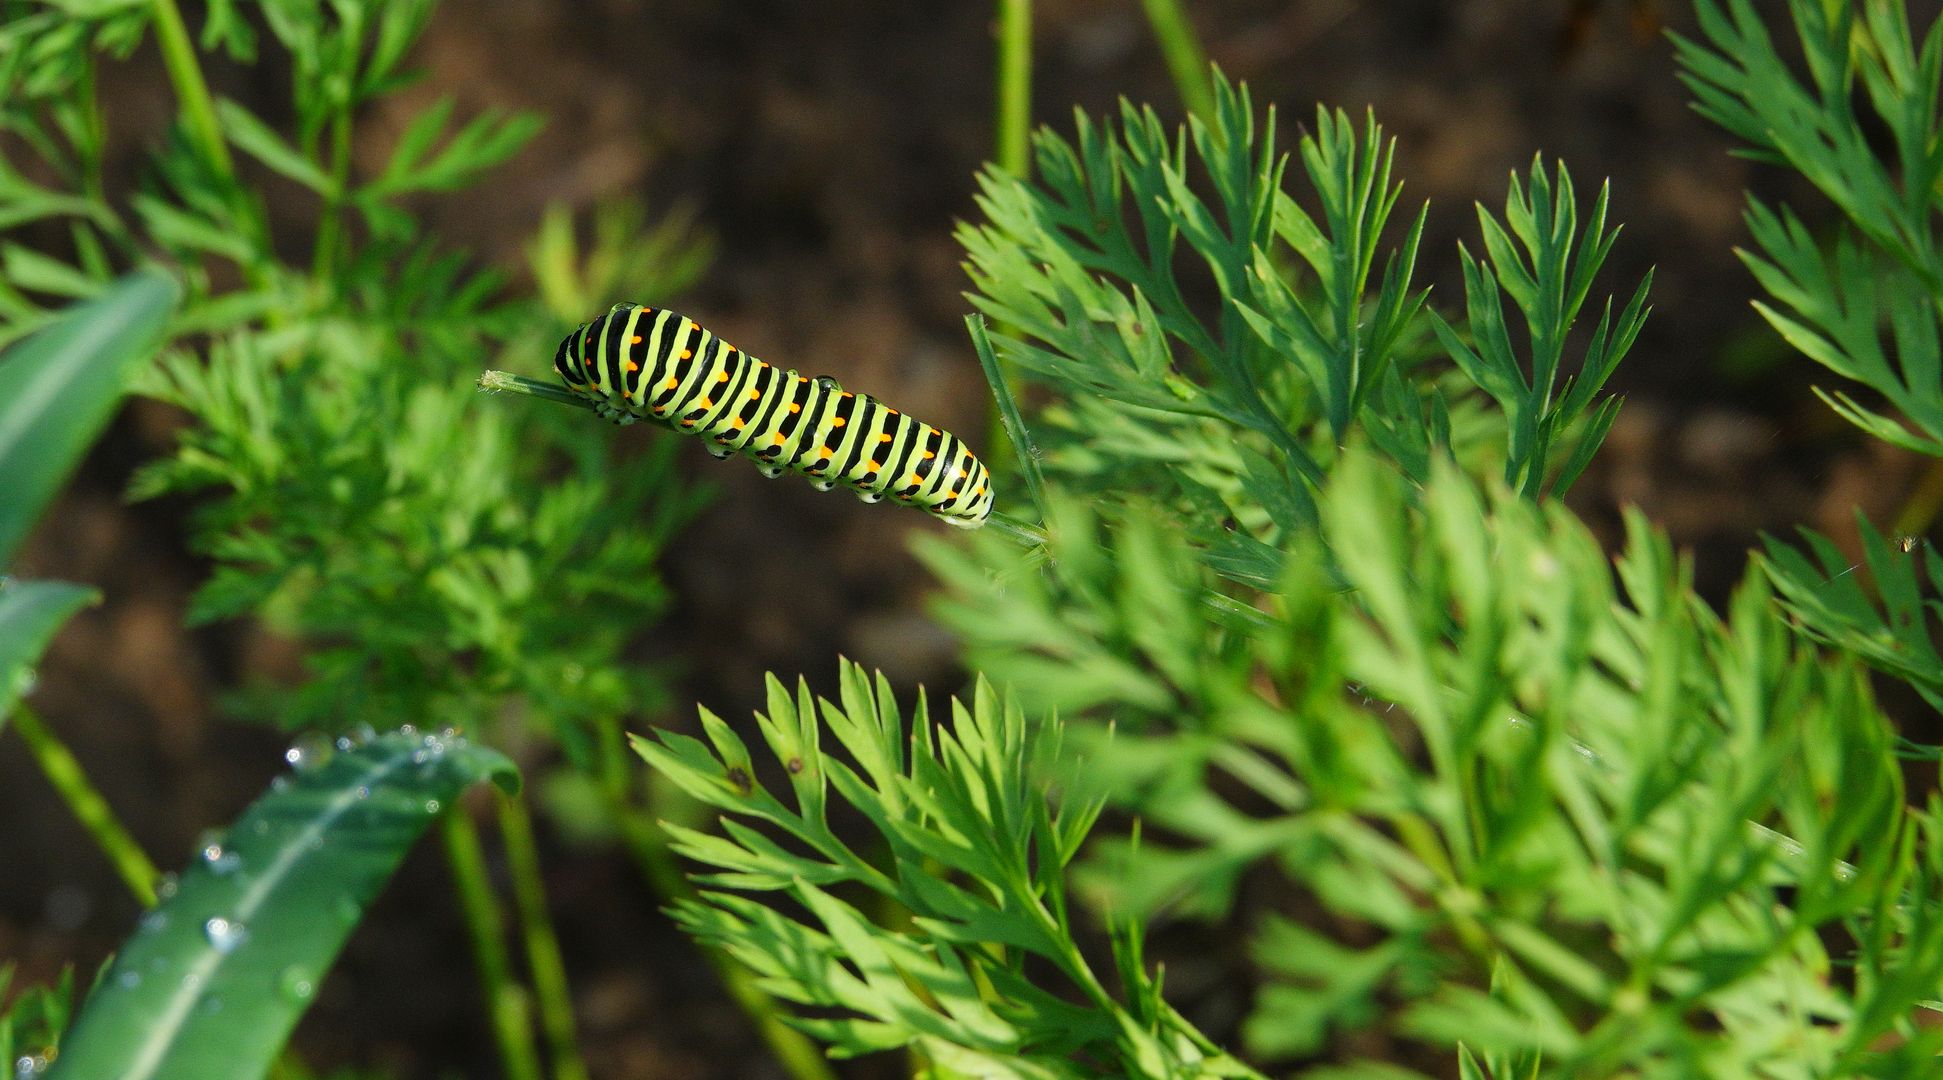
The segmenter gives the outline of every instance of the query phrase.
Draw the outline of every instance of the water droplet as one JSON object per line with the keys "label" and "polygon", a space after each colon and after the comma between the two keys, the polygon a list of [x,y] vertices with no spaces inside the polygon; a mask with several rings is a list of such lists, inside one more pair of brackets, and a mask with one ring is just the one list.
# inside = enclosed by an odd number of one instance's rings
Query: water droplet
{"label": "water droplet", "polygon": [[313,997],[316,989],[315,980],[307,970],[300,966],[294,965],[285,969],[279,977],[279,989],[286,999],[298,1003],[307,1002]]}
{"label": "water droplet", "polygon": [[376,731],[369,723],[360,723],[352,729],[350,734],[356,744],[361,745],[367,744],[376,738]]}
{"label": "water droplet", "polygon": [[409,739],[416,737],[416,729],[414,725],[408,723],[399,726],[398,733]]}
{"label": "water droplet", "polygon": [[361,906],[355,899],[349,896],[340,896],[334,904],[335,913],[342,922],[354,926],[360,919],[362,912]]}
{"label": "water droplet", "polygon": [[[306,732],[298,737],[285,752],[285,760],[299,773],[306,772],[324,764],[333,754],[332,743],[328,737],[318,732]],[[339,749],[349,749],[348,745],[341,745]]]}
{"label": "water droplet", "polygon": [[436,815],[442,811],[442,803],[437,799],[427,799],[424,803],[424,810],[427,815]]}
{"label": "water droplet", "polygon": [[203,999],[199,1004],[201,1011],[212,1014],[221,1012],[224,1007],[224,1001],[219,997],[212,996]]}
{"label": "water droplet", "polygon": [[31,695],[38,685],[38,671],[30,666],[19,670],[15,677],[14,692],[16,696],[23,697]]}
{"label": "water droplet", "polygon": [[339,751],[347,752],[353,749],[355,744],[349,736],[339,736],[334,743],[335,748]]}
{"label": "water droplet", "polygon": [[32,1080],[40,1075],[45,1063],[43,1059],[30,1055],[22,1055],[14,1062],[14,1074],[17,1080]]}
{"label": "water droplet", "polygon": [[138,971],[123,971],[117,978],[119,985],[127,989],[136,989],[141,983],[142,977]]}
{"label": "water droplet", "polygon": [[165,900],[172,898],[177,892],[179,881],[178,875],[173,872],[166,872],[157,880],[155,888],[158,899]]}
{"label": "water droplet", "polygon": [[243,925],[218,916],[209,918],[204,924],[204,934],[211,944],[219,953],[228,954],[247,939],[247,930]]}
{"label": "water droplet", "polygon": [[155,933],[164,928],[168,922],[168,917],[167,913],[158,909],[150,909],[142,914],[138,921],[140,931],[146,933]]}
{"label": "water droplet", "polygon": [[288,776],[284,775],[279,775],[272,778],[270,785],[271,790],[277,793],[281,793],[287,790],[290,786],[290,781]]}
{"label": "water droplet", "polygon": [[360,785],[355,791],[355,797],[360,800],[369,799],[371,792],[369,785]]}

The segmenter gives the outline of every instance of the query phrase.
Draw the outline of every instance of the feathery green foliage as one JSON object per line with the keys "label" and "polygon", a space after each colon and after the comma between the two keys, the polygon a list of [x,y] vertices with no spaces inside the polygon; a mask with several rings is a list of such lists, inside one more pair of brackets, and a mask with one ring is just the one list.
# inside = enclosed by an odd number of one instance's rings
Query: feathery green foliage
{"label": "feathery green foliage", "polygon": [[[910,1046],[943,1075],[1017,1078],[1251,1076],[1256,1074],[1220,1052],[1160,998],[1158,982],[1141,966],[1139,933],[1130,926],[1114,938],[1117,970],[1102,977],[1082,954],[1064,881],[1066,868],[1086,838],[1101,805],[1061,753],[1056,722],[1029,722],[1016,703],[981,682],[969,707],[952,700],[949,724],[933,720],[922,696],[907,724],[885,682],[845,663],[839,703],[814,699],[801,683],[794,696],[772,676],[758,726],[789,791],[779,800],[758,775],[769,770],[725,722],[702,710],[707,741],[665,731],[634,746],[655,768],[702,802],[723,811],[726,838],[672,826],[676,851],[715,869],[698,879],[709,891],[675,910],[685,927],[749,965],[777,997],[829,1013],[796,1020],[842,1056]],[[845,807],[871,823],[882,856],[864,854],[833,830],[830,811]],[[870,893],[909,912],[912,925],[905,931],[869,918]],[[739,894],[784,892],[801,911],[795,916]]]}
{"label": "feathery green foliage", "polygon": [[[1943,146],[1938,139],[1938,94],[1943,91],[1943,19],[1934,20],[1918,41],[1903,3],[1835,4],[1790,0],[1787,10],[1801,56],[1791,62],[1751,3],[1700,0],[1700,38],[1676,42],[1698,110],[1743,142],[1745,156],[1798,173],[1826,199],[1838,219],[1832,235],[1819,235],[1791,208],[1750,197],[1747,221],[1755,249],[1741,254],[1766,297],[1754,306],[1791,346],[1819,364],[1878,393],[1888,412],[1838,390],[1816,392],[1842,417],[1877,439],[1923,454],[1943,457],[1943,345],[1939,345],[1939,305],[1943,305],[1943,258],[1933,233],[1942,202]],[[1892,544],[1863,520],[1861,566],[1814,530],[1801,529],[1808,553],[1769,539],[1763,565],[1805,630],[1915,688],[1933,707],[1943,703],[1943,664],[1931,640],[1943,570],[1926,541]]]}
{"label": "feathery green foliage", "polygon": [[[1569,334],[1619,230],[1606,228],[1608,190],[1603,185],[1585,221],[1583,241],[1575,244],[1580,226],[1572,183],[1562,164],[1552,179],[1535,159],[1527,183],[1512,178],[1502,225],[1480,206],[1478,212],[1489,267],[1461,248],[1471,343],[1441,317],[1434,320],[1439,340],[1464,373],[1500,405],[1509,429],[1504,479],[1530,497],[1567,490],[1588,464],[1615,420],[1621,399],[1611,395],[1595,405],[1594,398],[1631,347],[1648,314],[1645,302],[1652,275],[1646,275],[1615,323],[1609,299],[1587,342],[1578,375],[1559,381]],[[1520,362],[1502,311],[1500,287],[1523,316],[1531,352],[1529,376]],[[1570,450],[1560,459],[1555,450],[1575,428]]]}
{"label": "feathery green foliage", "polygon": [[[1351,1031],[1499,1055],[1541,1052],[1544,1076],[1624,1075],[1670,1069],[1697,1075],[1910,1075],[1943,1044],[1913,1021],[1943,970],[1943,882],[1936,805],[1906,807],[1890,729],[1854,664],[1801,644],[1755,573],[1719,619],[1692,596],[1687,565],[1636,516],[1615,572],[1587,530],[1556,504],[1542,509],[1496,485],[1484,492],[1443,463],[1422,492],[1369,454],[1340,463],[1320,499],[1320,534],[1291,552],[1285,577],[1261,604],[1277,614],[1275,627],[1249,634],[1199,617],[1189,597],[1209,580],[1182,529],[1155,516],[1064,507],[1046,574],[991,539],[968,551],[927,544],[926,557],[952,587],[940,614],[969,643],[973,665],[1063,714],[1093,773],[1111,777],[1114,802],[1144,822],[1140,838],[1103,841],[1080,871],[1087,900],[1126,919],[1209,918],[1249,937],[1263,980],[1240,1036],[1258,1063],[1342,1053]],[[1270,875],[1328,915],[1325,924],[1237,906],[1241,877]],[[1868,977],[1830,982],[1834,965]]]}
{"label": "feathery green foliage", "polygon": [[1943,254],[1935,238],[1935,216],[1942,203],[1943,145],[1938,138],[1938,96],[1943,87],[1943,20],[1934,21],[1919,41],[1913,36],[1905,3],[1846,4],[1790,0],[1786,7],[1802,57],[1796,64],[1784,57],[1762,17],[1748,0],[1697,0],[1701,37],[1675,41],[1698,110],[1742,142],[1745,156],[1796,172],[1814,186],[1840,216],[1829,251],[1792,209],[1750,197],[1747,220],[1757,248],[1741,255],[1768,298],[1755,307],[1791,345],[1821,365],[1880,394],[1901,418],[1880,411],[1839,389],[1821,396],[1839,415],[1879,439],[1926,454],[1943,456],[1943,347],[1939,346],[1936,306],[1943,297]]}
{"label": "feathery green foliage", "polygon": [[[974,305],[1011,333],[991,335],[998,356],[1053,390],[1056,400],[1035,422],[1047,477],[1098,498],[1138,490],[1190,527],[1210,563],[1235,582],[1261,588],[1278,576],[1281,544],[1315,523],[1314,495],[1343,444],[1358,431],[1421,482],[1438,452],[1497,462],[1531,494],[1565,490],[1602,440],[1616,405],[1593,400],[1644,319],[1643,284],[1617,322],[1603,321],[1585,357],[1584,374],[1559,385],[1565,338],[1611,245],[1602,196],[1582,224],[1562,166],[1555,181],[1536,170],[1529,192],[1515,187],[1503,227],[1481,212],[1491,271],[1472,265],[1470,319],[1454,325],[1426,316],[1424,291],[1411,284],[1425,215],[1421,209],[1385,252],[1401,185],[1392,179],[1394,149],[1372,117],[1359,127],[1345,114],[1321,109],[1296,151],[1317,206],[1312,211],[1282,184],[1289,160],[1276,152],[1274,109],[1259,124],[1249,94],[1217,77],[1214,114],[1171,136],[1153,111],[1123,104],[1117,125],[1076,117],[1073,140],[1041,130],[1035,184],[996,170],[980,176],[982,223],[961,226]],[[1535,354],[1521,361],[1504,332],[1500,288],[1528,315]],[[1515,420],[1505,438],[1479,388],[1500,400]],[[1448,342],[1458,369],[1429,362],[1436,337]]]}
{"label": "feathery green foliage", "polygon": [[1858,567],[1831,540],[1809,529],[1801,530],[1811,555],[1773,538],[1766,539],[1764,564],[1783,599],[1804,630],[1912,686],[1934,708],[1943,709],[1943,656],[1939,656],[1930,623],[1943,603],[1934,598],[1943,590],[1943,560],[1927,542],[1890,542],[1867,521],[1857,517],[1865,561]]}

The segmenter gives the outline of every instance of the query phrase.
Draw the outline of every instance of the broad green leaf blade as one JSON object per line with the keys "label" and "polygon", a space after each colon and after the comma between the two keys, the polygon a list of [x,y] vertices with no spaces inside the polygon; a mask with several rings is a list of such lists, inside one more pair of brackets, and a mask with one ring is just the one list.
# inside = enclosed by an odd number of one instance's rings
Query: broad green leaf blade
{"label": "broad green leaf blade", "polygon": [[7,718],[21,689],[22,675],[37,661],[56,631],[77,612],[98,598],[95,590],[80,585],[54,581],[16,582],[0,577],[0,728],[4,727]]}
{"label": "broad green leaf blade", "polygon": [[204,849],[170,898],[146,915],[83,1006],[50,1074],[51,1080],[254,1080],[264,1074],[353,928],[418,836],[470,784],[486,778],[509,790],[517,787],[517,770],[503,755],[458,738],[393,732],[354,745],[277,783],[236,821],[226,841]]}
{"label": "broad green leaf blade", "polygon": [[94,300],[68,308],[41,331],[0,353],[0,566],[6,566],[25,533],[112,413],[135,366],[151,358],[180,289],[172,279],[155,270],[127,275]]}

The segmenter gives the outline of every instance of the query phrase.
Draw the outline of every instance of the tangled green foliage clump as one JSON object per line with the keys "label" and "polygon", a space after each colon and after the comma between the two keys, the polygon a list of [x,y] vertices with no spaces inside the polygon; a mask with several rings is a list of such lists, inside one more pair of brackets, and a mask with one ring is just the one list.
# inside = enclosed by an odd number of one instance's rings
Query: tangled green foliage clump
{"label": "tangled green foliage clump", "polygon": [[[351,154],[357,116],[419,77],[405,62],[433,3],[264,4],[259,21],[231,4],[212,5],[200,36],[212,59],[251,65],[274,49],[290,66],[291,133],[282,133],[235,101],[216,98],[206,116],[194,110],[144,159],[138,191],[123,194],[103,172],[110,104],[97,99],[100,64],[156,32],[177,75],[167,25],[146,5],[104,5],[91,17],[13,3],[0,33],[1,124],[17,138],[0,168],[0,224],[65,237],[70,262],[12,240],[0,245],[0,341],[30,332],[50,313],[41,298],[90,297],[126,265],[162,258],[190,286],[162,366],[142,389],[190,415],[177,451],[136,478],[135,497],[209,491],[196,516],[195,545],[217,564],[192,606],[192,623],[255,614],[286,635],[313,642],[303,682],[245,695],[236,711],[292,727],[344,728],[374,716],[491,715],[513,704],[591,763],[598,724],[659,693],[657,677],[619,663],[620,645],[667,606],[654,563],[668,536],[697,506],[694,491],[675,480],[666,451],[624,473],[607,467],[603,433],[562,417],[519,418],[479,406],[470,378],[482,357],[504,352],[529,365],[551,335],[612,291],[658,297],[693,280],[708,252],[680,217],[653,231],[623,206],[603,213],[594,252],[577,252],[571,223],[555,215],[534,245],[533,270],[551,307],[509,292],[506,278],[429,234],[413,212],[423,197],[471,188],[539,132],[538,116],[489,110],[463,123],[449,97],[419,111],[368,175]],[[301,251],[275,235],[262,183],[270,175],[302,192],[291,200],[316,215]],[[607,621],[581,618],[589,605],[613,613]]]}

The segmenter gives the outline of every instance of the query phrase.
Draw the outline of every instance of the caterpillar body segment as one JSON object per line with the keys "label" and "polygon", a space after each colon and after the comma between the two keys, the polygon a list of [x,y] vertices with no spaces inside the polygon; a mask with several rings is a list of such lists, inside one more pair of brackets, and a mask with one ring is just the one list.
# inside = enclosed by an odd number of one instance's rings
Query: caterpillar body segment
{"label": "caterpillar body segment", "polygon": [[677,312],[622,303],[564,338],[555,357],[555,368],[569,390],[592,403],[599,415],[620,425],[646,419],[705,439],[712,454],[720,459],[739,453],[751,459],[766,477],[796,470],[821,491],[844,485],[866,503],[889,499],[926,510],[954,527],[976,528],[985,524],[994,502],[988,470],[958,437],[893,409],[869,395],[846,391],[833,378],[804,376],[753,358]]}

